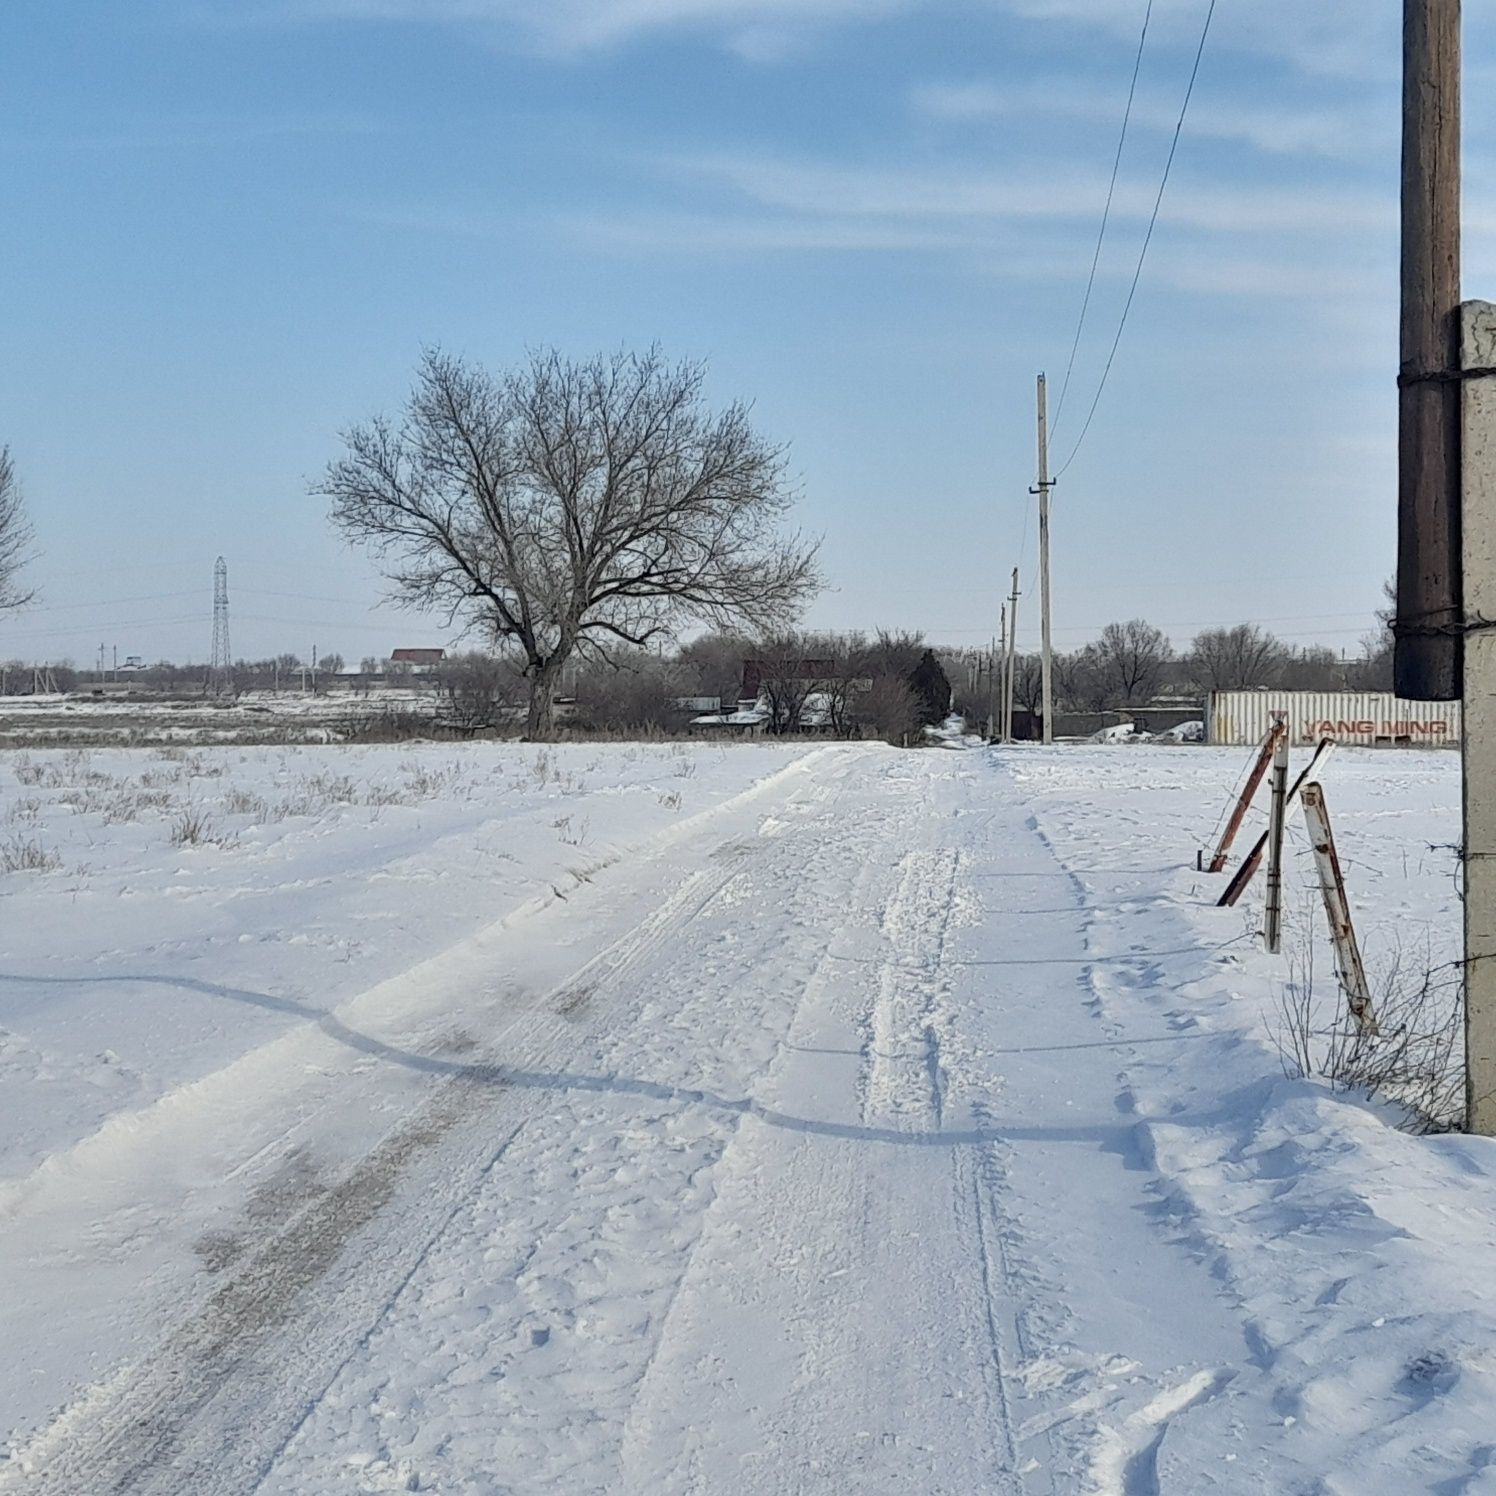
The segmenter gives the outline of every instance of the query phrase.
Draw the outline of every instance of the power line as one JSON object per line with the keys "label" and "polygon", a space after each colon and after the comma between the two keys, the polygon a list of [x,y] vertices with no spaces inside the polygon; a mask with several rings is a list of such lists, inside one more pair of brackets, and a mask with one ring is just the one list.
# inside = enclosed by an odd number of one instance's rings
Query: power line
{"label": "power line", "polygon": [[[78,637],[91,637],[97,630],[95,624],[87,622],[56,626],[38,630],[13,630],[7,627],[4,632],[4,638],[34,638],[67,635]],[[195,613],[181,616],[113,621],[106,626],[109,630],[132,629],[200,621],[200,615]]]}
{"label": "power line", "polygon": [[1191,72],[1135,270],[1116,333],[1099,384],[1080,434],[1068,457],[1055,474],[1056,479],[1063,475],[1074,460],[1090,428],[1113,365],[1136,293],[1156,225],[1185,120],[1197,78],[1216,7],[1217,0],[1210,0]]}
{"label": "power line", "polygon": [[371,609],[388,605],[388,599],[380,598],[370,603],[367,597],[360,598],[300,593],[248,587],[237,587],[237,592],[259,596],[288,598],[303,600],[361,605]]}
{"label": "power line", "polygon": [[1052,438],[1059,426],[1096,278],[1116,187],[1150,23],[1153,0],[1147,1],[1119,138],[1092,262],[1051,431]]}
{"label": "power line", "polygon": [[141,602],[159,601],[187,597],[200,597],[203,589],[195,588],[189,590],[143,595],[125,598],[90,600],[66,604],[49,604],[27,607],[27,613],[47,613],[117,606]]}

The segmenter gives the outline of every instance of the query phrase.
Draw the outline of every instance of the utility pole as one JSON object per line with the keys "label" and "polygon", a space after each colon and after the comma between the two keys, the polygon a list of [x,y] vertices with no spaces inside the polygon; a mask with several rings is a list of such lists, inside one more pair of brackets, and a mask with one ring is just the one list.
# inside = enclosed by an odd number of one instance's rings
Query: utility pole
{"label": "utility pole", "polygon": [[1039,520],[1041,634],[1041,679],[1043,726],[1042,740],[1047,746],[1053,742],[1052,664],[1049,524],[1049,497],[1053,482],[1049,475],[1049,450],[1046,376],[1042,372],[1037,376],[1038,482],[1033,492],[1038,494]]}
{"label": "utility pole", "polygon": [[[1463,873],[1466,1128],[1475,1134],[1496,1136],[1496,800],[1490,791],[1496,783],[1496,633],[1484,629],[1471,632],[1464,642],[1462,859]],[[1472,378],[1463,386],[1462,481],[1463,604],[1472,618],[1496,617],[1496,379]],[[1496,304],[1474,300],[1463,307],[1462,367],[1469,371],[1496,368]]]}
{"label": "utility pole", "polygon": [[1399,537],[1394,672],[1397,695],[1417,700],[1449,700],[1461,697],[1462,626],[1459,329],[1461,247],[1460,56],[1461,0],[1404,0],[1401,303],[1399,391]]}
{"label": "utility pole", "polygon": [[1465,1126],[1473,1133],[1496,1137],[1496,853],[1496,636],[1483,628],[1466,633],[1470,621],[1490,618],[1496,605],[1496,387],[1496,304],[1476,301],[1461,306],[1461,0],[1404,0],[1401,309],[1399,389],[1399,538],[1394,673],[1397,694],[1414,699],[1462,699],[1465,1079]]}
{"label": "utility pole", "polygon": [[1012,588],[1007,615],[1008,626],[1004,684],[1004,741],[1011,743],[1013,739],[1013,709],[1016,666],[1016,645],[1019,592],[1018,584],[1019,572],[1015,566],[1012,575]]}
{"label": "utility pole", "polygon": [[997,685],[999,659],[1006,658],[1006,605],[1000,611],[1000,640],[994,640],[989,657],[988,682],[988,734],[989,740],[1002,736],[1006,724],[998,722],[998,703]]}

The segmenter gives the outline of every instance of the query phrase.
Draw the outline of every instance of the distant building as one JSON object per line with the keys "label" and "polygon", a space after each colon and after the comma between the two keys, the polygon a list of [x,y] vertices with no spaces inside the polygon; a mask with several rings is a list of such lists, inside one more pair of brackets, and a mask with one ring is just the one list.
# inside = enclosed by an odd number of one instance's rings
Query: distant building
{"label": "distant building", "polygon": [[836,663],[829,659],[808,659],[768,662],[761,659],[750,658],[744,661],[740,700],[747,707],[760,699],[764,678],[772,675],[789,681],[812,682],[826,682],[836,679]]}
{"label": "distant building", "polygon": [[441,648],[397,648],[390,654],[390,664],[398,666],[407,666],[417,669],[431,668],[442,664],[445,658],[445,650]]}

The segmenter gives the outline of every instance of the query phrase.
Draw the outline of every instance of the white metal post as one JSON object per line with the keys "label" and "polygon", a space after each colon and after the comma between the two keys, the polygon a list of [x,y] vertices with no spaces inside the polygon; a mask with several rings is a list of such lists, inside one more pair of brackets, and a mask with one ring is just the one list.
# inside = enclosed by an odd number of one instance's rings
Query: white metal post
{"label": "white metal post", "polygon": [[1283,893],[1282,859],[1288,791],[1289,747],[1286,732],[1275,741],[1271,785],[1271,808],[1268,838],[1264,935],[1266,951],[1276,954],[1281,948]]}
{"label": "white metal post", "polygon": [[1462,559],[1465,617],[1481,625],[1466,633],[1463,660],[1463,822],[1467,1128],[1484,1136],[1496,1136],[1496,634],[1484,622],[1496,618],[1496,382],[1488,373],[1496,364],[1496,304],[1473,300],[1460,307],[1462,370],[1485,370],[1485,376],[1462,381]]}
{"label": "white metal post", "polygon": [[1368,1037],[1377,1036],[1378,1028],[1373,1003],[1360,952],[1322,788],[1317,782],[1304,785],[1301,794],[1305,821],[1313,850],[1335,956],[1337,975],[1358,1033]]}

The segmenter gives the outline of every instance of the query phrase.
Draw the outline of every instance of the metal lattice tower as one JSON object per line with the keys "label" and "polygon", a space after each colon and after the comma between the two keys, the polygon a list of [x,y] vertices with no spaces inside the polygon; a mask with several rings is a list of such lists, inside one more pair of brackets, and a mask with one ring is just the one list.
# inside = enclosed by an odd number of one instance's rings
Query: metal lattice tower
{"label": "metal lattice tower", "polygon": [[229,629],[229,612],[226,562],[220,555],[214,565],[214,614],[208,685],[209,694],[216,696],[231,695],[233,691]]}

